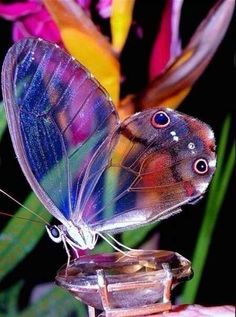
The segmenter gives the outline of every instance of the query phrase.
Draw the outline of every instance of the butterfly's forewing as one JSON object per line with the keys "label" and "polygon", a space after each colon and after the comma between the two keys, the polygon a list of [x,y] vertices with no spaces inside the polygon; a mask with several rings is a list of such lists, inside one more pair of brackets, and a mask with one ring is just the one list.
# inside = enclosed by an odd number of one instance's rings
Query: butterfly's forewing
{"label": "butterfly's forewing", "polygon": [[[80,187],[85,174],[85,170],[95,152],[112,134],[118,125],[117,115],[109,98],[102,88],[80,64],[62,50],[52,44],[37,39],[27,39],[17,43],[9,50],[4,63],[2,77],[2,84],[4,100],[10,132],[14,147],[21,166],[29,182],[39,198],[50,212],[62,222],[71,217],[78,205]],[[99,167],[106,164],[109,158],[110,146],[104,150]],[[78,221],[79,212],[75,214]]]}
{"label": "butterfly's forewing", "polygon": [[[149,110],[133,115],[122,123],[120,128],[116,133],[118,141],[111,155],[110,162],[92,191],[87,190],[87,194],[90,193],[90,198],[85,199],[82,208],[85,222],[92,226],[94,230],[108,232],[119,232],[129,228],[140,226],[150,222],[163,219],[179,211],[179,207],[186,203],[193,203],[205,192],[215,169],[215,148],[213,131],[207,125],[194,118],[166,108],[159,108],[159,110]],[[157,112],[164,110],[171,122],[165,127],[153,125],[153,119]],[[102,152],[98,150],[87,170],[88,175],[94,173],[93,165],[95,166],[102,156]],[[195,163],[202,159],[207,161],[208,169],[205,173],[197,173]],[[91,203],[95,212],[89,217],[85,211],[91,209]],[[107,177],[111,179],[108,189],[105,181]],[[86,186],[89,190],[89,180],[94,177],[88,177]],[[113,215],[108,212],[111,207]]]}

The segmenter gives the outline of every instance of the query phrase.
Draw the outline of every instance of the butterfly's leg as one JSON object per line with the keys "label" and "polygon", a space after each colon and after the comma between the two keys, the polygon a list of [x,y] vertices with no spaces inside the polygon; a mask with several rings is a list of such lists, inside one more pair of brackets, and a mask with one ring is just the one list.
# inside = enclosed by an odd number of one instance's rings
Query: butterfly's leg
{"label": "butterfly's leg", "polygon": [[137,251],[137,249],[134,249],[127,246],[118,241],[118,240],[111,235],[110,234],[106,234],[109,238],[113,240],[116,244],[124,248],[125,249],[127,249],[129,251]]}
{"label": "butterfly's leg", "polygon": [[63,234],[62,237],[62,241],[64,245],[68,258],[67,259],[66,274],[67,276],[67,270],[69,266],[71,256],[69,250],[67,246],[67,243],[65,238]]}
{"label": "butterfly's leg", "polygon": [[126,256],[127,255],[126,252],[123,251],[117,247],[111,242],[102,234],[101,233],[97,233],[100,237],[106,241],[110,246],[112,246],[113,249],[121,253]]}
{"label": "butterfly's leg", "polygon": [[93,244],[96,245],[97,241],[98,241],[98,237],[100,237],[96,234],[95,233],[94,238]]}
{"label": "butterfly's leg", "polygon": [[75,247],[72,243],[68,242],[68,243],[75,253],[76,258],[78,259],[80,257],[78,248]]}

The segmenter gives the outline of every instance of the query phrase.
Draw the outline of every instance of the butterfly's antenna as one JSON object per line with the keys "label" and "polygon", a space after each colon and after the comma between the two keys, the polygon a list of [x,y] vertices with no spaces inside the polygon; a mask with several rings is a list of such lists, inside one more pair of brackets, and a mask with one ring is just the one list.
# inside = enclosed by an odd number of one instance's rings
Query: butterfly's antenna
{"label": "butterfly's antenna", "polygon": [[129,251],[136,251],[136,249],[131,248],[123,244],[116,239],[111,235],[110,234],[106,234],[109,238],[113,240],[116,244],[124,248],[125,249],[127,249]]}
{"label": "butterfly's antenna", "polygon": [[25,206],[17,200],[7,193],[1,189],[0,188],[0,192],[12,200],[17,204],[37,217],[42,220],[45,224],[49,225],[49,223],[41,216],[36,213],[32,210]]}
{"label": "butterfly's antenna", "polygon": [[111,242],[102,234],[101,233],[97,233],[100,237],[106,241],[109,245],[117,251],[123,254],[125,256],[132,257],[134,257],[130,255],[125,252],[117,247]]}
{"label": "butterfly's antenna", "polygon": [[30,221],[36,223],[40,223],[41,225],[45,223],[41,221],[34,220],[27,218],[14,215],[3,212],[0,211],[0,215],[8,216],[9,217],[13,217],[18,219]]}

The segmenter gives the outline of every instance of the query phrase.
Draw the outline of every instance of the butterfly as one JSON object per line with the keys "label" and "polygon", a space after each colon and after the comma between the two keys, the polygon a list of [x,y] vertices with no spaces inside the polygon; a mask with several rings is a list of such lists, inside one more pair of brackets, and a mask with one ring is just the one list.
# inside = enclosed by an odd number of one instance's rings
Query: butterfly
{"label": "butterfly", "polygon": [[93,249],[99,236],[118,233],[164,219],[181,211],[180,207],[185,204],[196,202],[206,190],[215,170],[216,162],[214,134],[208,125],[192,117],[164,107],[153,108],[135,114],[120,122],[117,112],[107,92],[93,77],[85,67],[56,45],[39,39],[27,38],[13,45],[6,55],[2,73],[2,88],[7,120],[14,149],[24,174],[35,193],[46,208],[62,224],[46,226],[48,232],[53,241],[62,242],[74,249]]}

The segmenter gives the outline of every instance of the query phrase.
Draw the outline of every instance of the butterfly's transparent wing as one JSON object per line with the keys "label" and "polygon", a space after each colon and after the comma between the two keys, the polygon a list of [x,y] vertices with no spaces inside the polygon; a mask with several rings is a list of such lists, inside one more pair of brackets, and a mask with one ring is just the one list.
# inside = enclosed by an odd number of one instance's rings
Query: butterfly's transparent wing
{"label": "butterfly's transparent wing", "polygon": [[[2,88],[9,128],[15,151],[25,175],[38,197],[49,211],[63,223],[72,216],[78,203],[80,186],[84,177],[86,168],[97,149],[109,139],[111,147],[114,142],[110,142],[111,135],[118,125],[117,114],[107,94],[83,67],[70,56],[58,47],[45,41],[34,39],[26,39],[15,44],[9,51],[4,62],[2,74]],[[100,168],[109,161],[110,147],[105,147],[102,158],[96,167]],[[77,210],[76,217],[78,222],[79,213]]]}
{"label": "butterfly's transparent wing", "polygon": [[[120,125],[115,110],[106,93],[81,65],[56,46],[43,41],[28,39],[14,45],[7,55],[3,69],[3,92],[9,126],[13,144],[22,168],[33,189],[49,211],[63,223],[69,218],[79,227],[85,223],[96,231],[105,232],[117,232],[165,218],[177,211],[182,204],[194,201],[206,190],[215,167],[214,138],[211,129],[205,124],[195,119],[167,109],[162,109],[171,118],[168,126],[156,128],[152,123],[156,110],[148,110],[130,117]],[[200,158],[205,158],[210,166],[206,174],[199,175],[193,171],[194,162]]]}
{"label": "butterfly's transparent wing", "polygon": [[[81,187],[82,203],[80,208],[84,222],[90,225],[95,231],[115,233],[166,218],[179,211],[181,205],[194,202],[204,193],[215,169],[214,135],[209,126],[194,118],[166,108],[148,110],[134,115],[124,121],[114,135],[118,139],[112,151],[109,163],[99,178],[94,177],[97,172],[97,166],[106,148],[106,143],[96,152],[87,169],[84,181]],[[166,127],[153,125],[153,119],[159,111],[165,111],[170,121]],[[208,170],[201,174],[194,169],[195,162],[202,159],[207,160]]]}

